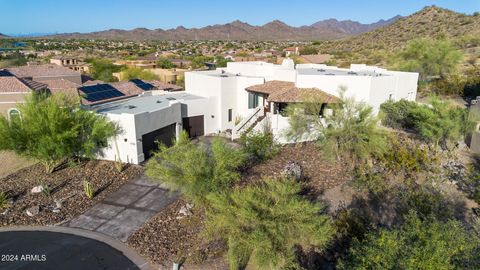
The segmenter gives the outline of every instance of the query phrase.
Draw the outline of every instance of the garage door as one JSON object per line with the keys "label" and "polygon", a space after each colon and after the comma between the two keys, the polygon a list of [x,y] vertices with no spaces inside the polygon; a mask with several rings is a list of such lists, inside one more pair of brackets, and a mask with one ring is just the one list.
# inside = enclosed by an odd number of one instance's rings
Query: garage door
{"label": "garage door", "polygon": [[143,135],[142,137],[143,151],[145,158],[146,159],[152,156],[152,152],[158,150],[158,146],[157,141],[162,143],[168,146],[171,146],[175,137],[176,123],[170,125],[154,131]]}
{"label": "garage door", "polygon": [[191,117],[183,118],[183,126],[184,130],[186,130],[189,135],[190,138],[196,137],[205,135],[204,134],[204,117],[205,116],[201,115],[199,116],[195,116]]}

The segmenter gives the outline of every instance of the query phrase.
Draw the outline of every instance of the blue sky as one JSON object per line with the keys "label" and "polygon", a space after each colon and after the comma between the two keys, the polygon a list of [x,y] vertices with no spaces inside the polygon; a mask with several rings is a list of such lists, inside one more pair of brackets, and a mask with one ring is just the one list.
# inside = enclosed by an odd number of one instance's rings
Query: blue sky
{"label": "blue sky", "polygon": [[350,19],[365,23],[369,23],[398,15],[408,15],[428,5],[434,5],[469,14],[480,10],[480,0],[440,0],[436,1],[412,0],[395,1],[383,0],[310,0],[242,0],[238,1],[218,0],[176,0],[172,1],[152,0],[0,0],[0,33],[15,34],[69,32],[89,32],[113,28],[128,29],[139,27],[168,29],[181,25],[188,27],[200,27],[213,24],[221,24],[238,19],[254,25],[261,25],[275,19],[279,19],[293,26],[308,25],[320,20],[329,18]]}

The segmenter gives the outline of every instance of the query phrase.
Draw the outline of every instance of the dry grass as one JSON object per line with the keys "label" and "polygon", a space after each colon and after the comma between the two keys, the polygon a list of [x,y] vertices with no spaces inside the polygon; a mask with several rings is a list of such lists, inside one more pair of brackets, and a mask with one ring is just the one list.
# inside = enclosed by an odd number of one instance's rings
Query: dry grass
{"label": "dry grass", "polygon": [[0,151],[0,178],[6,177],[7,176],[21,169],[32,165],[36,162],[20,157],[14,153],[9,151]]}

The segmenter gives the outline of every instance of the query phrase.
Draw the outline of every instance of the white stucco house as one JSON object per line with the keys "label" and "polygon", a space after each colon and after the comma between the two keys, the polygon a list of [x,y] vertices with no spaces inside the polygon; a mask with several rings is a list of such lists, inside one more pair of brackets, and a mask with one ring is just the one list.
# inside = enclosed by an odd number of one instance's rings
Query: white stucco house
{"label": "white stucco house", "polygon": [[[92,109],[118,123],[122,130],[121,134],[109,142],[109,147],[102,150],[101,159],[116,160],[119,156],[121,161],[137,164],[142,162],[149,157],[152,151],[156,149],[156,140],[168,144],[184,129],[193,137],[227,131],[235,139],[248,130],[261,130],[267,123],[277,140],[284,143],[289,141],[283,136],[285,129],[289,127],[288,118],[281,112],[290,103],[301,102],[305,94],[321,95],[325,105],[338,102],[339,89],[342,85],[346,90],[345,95],[366,103],[373,107],[374,112],[378,113],[380,105],[387,100],[416,100],[418,73],[392,71],[364,65],[352,65],[348,69],[316,64],[294,64],[292,60],[288,59],[281,65],[263,62],[228,62],[227,67],[214,70],[185,72],[185,91],[172,92],[160,91],[140,91],[129,98],[107,102],[97,105]],[[329,113],[327,106],[322,113]],[[136,85],[148,89],[141,84]]]}
{"label": "white stucco house", "polygon": [[[192,94],[209,98],[217,118],[212,126],[215,132],[231,130],[233,138],[237,138],[244,131],[250,129],[258,129],[264,124],[268,122],[276,138],[281,142],[288,142],[282,136],[283,132],[288,126],[288,119],[281,114],[288,103],[301,102],[302,95],[306,93],[318,93],[324,96],[325,104],[337,102],[340,87],[346,88],[345,95],[366,103],[373,107],[374,113],[378,113],[381,104],[388,100],[398,100],[402,99],[415,100],[417,91],[418,73],[393,71],[361,64],[352,64],[349,69],[341,68],[319,64],[301,64],[295,65],[292,60],[288,59],[280,65],[263,62],[233,62],[227,63],[227,67],[214,70],[186,72],[185,77],[186,92]],[[235,119],[242,119],[241,123],[235,123]]]}

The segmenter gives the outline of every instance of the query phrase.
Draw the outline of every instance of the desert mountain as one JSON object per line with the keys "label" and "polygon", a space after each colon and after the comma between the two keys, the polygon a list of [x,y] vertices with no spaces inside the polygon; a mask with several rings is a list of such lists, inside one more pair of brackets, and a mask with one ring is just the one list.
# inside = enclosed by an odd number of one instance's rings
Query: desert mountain
{"label": "desert mountain", "polygon": [[334,51],[339,50],[348,51],[373,50],[382,49],[391,50],[402,47],[410,40],[420,38],[437,38],[441,37],[454,38],[460,38],[466,36],[480,36],[480,15],[467,15],[434,6],[429,6],[409,16],[401,18],[390,24],[362,34],[357,36],[339,41],[333,41],[327,42],[321,45],[322,51]]}
{"label": "desert mountain", "polygon": [[342,38],[360,34],[392,23],[399,19],[401,16],[396,16],[388,20],[383,20],[370,24],[363,24],[353,21],[340,21],[332,19],[317,22],[309,26],[294,27],[290,26],[279,20],[275,20],[260,26],[254,26],[238,20],[225,24],[220,24],[212,25],[201,28],[186,28],[182,26],[172,29],[165,30],[161,29],[154,29],[138,28],[131,30],[126,30],[112,29],[103,31],[88,33],[71,33],[48,36],[50,38],[100,39],[125,40],[328,40]]}

